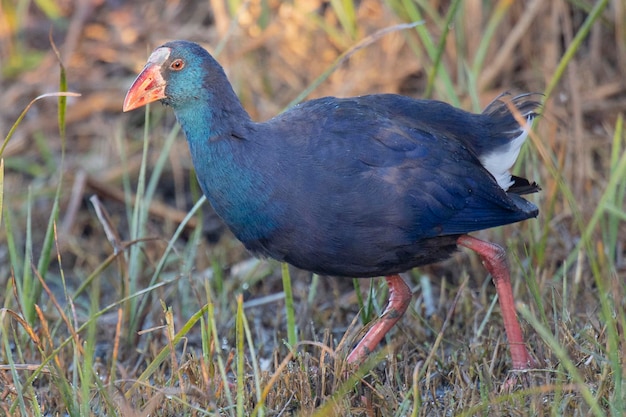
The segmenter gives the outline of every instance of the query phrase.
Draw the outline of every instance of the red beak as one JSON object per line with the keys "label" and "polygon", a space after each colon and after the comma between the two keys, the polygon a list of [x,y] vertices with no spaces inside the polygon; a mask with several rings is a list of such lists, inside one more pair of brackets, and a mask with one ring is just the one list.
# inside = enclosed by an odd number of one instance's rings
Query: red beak
{"label": "red beak", "polygon": [[143,106],[149,103],[165,98],[165,92],[166,82],[163,78],[160,71],[161,66],[155,63],[149,62],[143,70],[137,77],[128,91],[123,104],[123,111],[126,112]]}
{"label": "red beak", "polygon": [[169,57],[172,49],[165,47],[158,47],[149,57],[147,63],[142,71],[137,77],[131,86],[124,100],[123,109],[124,112],[138,108],[155,101],[166,98],[165,89],[167,83],[161,74],[161,69]]}

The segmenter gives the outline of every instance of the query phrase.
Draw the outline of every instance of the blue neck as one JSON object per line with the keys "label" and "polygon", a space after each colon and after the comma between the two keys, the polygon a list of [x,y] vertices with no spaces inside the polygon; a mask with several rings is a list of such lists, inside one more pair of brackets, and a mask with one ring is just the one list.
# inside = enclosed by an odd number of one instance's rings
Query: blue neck
{"label": "blue neck", "polygon": [[186,135],[193,163],[200,186],[215,210],[237,237],[244,243],[264,238],[275,228],[275,223],[266,212],[271,192],[263,188],[261,175],[255,170],[246,146],[247,139],[233,137],[231,123],[239,123],[238,130],[250,123],[249,117],[239,118],[233,114],[226,118],[228,123],[223,123],[224,112],[218,118],[214,107],[205,104],[175,109],[177,118]]}

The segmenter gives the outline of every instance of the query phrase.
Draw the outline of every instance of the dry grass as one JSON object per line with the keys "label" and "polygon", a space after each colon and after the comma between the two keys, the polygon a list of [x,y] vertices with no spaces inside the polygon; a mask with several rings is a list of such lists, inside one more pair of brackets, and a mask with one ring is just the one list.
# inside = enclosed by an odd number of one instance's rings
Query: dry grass
{"label": "dry grass", "polygon": [[[618,120],[626,109],[626,9],[621,0],[610,0],[547,97],[542,118],[517,170],[542,185],[542,193],[532,197],[542,210],[539,219],[477,234],[507,246],[527,341],[541,367],[523,376],[511,394],[499,391],[511,368],[499,313],[491,311],[495,292],[477,258],[461,252],[450,261],[414,272],[415,302],[380,354],[357,373],[346,372],[343,356],[360,326],[357,297],[351,282],[292,271],[299,344],[294,358],[289,353],[279,264],[250,263],[249,256],[220,223],[207,204],[187,224],[178,240],[171,236],[199,196],[184,140],[173,141],[174,118],[170,111],[153,105],[148,135],[151,147],[143,154],[144,115],[120,113],[124,94],[151,49],[169,39],[196,40],[217,53],[246,108],[257,121],[274,116],[325,72],[341,54],[375,31],[414,19],[420,9],[424,26],[388,34],[350,56],[308,97],[393,92],[419,97],[427,90],[433,63],[420,32],[427,30],[435,49],[446,26],[449,32],[441,50],[441,71],[433,79],[433,97],[477,111],[504,90],[542,92],[558,76],[562,61],[596,2],[526,1],[462,1],[451,26],[443,24],[450,2],[438,1],[397,1],[324,2],[317,0],[228,2],[133,1],[55,1],[46,13],[34,3],[0,1],[0,131],[4,137],[25,106],[36,96],[59,89],[59,66],[47,36],[50,26],[66,70],[68,89],[83,96],[68,99],[65,142],[59,132],[58,107],[54,99],[38,101],[18,127],[4,151],[4,203],[0,237],[1,330],[0,415],[262,415],[448,416],[453,415],[619,415],[624,408],[623,389],[625,242],[623,167],[626,138]],[[61,183],[52,262],[45,269],[43,295],[34,299],[20,295],[29,270],[44,256],[45,231]],[[143,194],[138,180],[162,169],[146,219],[137,226],[135,193]],[[373,284],[375,308],[384,300],[385,290],[378,280],[362,280],[363,296]],[[338,11],[339,3],[356,7],[353,20]],[[159,267],[169,243],[175,250]],[[489,24],[500,15],[502,20],[489,32]],[[347,340],[341,337],[356,316]],[[238,313],[238,293],[245,299]]]}

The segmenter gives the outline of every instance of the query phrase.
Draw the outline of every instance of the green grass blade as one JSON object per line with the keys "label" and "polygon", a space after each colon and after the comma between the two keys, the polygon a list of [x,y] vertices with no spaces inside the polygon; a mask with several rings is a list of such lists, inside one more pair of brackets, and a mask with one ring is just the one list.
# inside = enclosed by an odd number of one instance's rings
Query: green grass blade
{"label": "green grass blade", "polygon": [[35,314],[34,304],[39,301],[33,297],[38,292],[37,287],[41,287],[33,276],[31,267],[33,263],[32,220],[32,188],[28,187],[28,200],[26,224],[26,238],[24,244],[24,252],[22,269],[23,275],[16,279],[21,279],[23,292],[21,295],[21,303],[26,321],[32,326]]}
{"label": "green grass blade", "polygon": [[[89,320],[87,331],[85,335],[82,355],[77,353],[76,357],[83,359],[76,365],[79,372],[80,380],[79,384],[80,390],[80,398],[86,399],[91,397],[91,393],[94,383],[94,374],[93,370],[94,362],[95,346],[97,338],[97,320]],[[96,284],[91,286],[90,299],[91,303],[90,307],[92,314],[98,311],[100,296],[100,285]],[[79,405],[81,411],[81,415],[86,416],[90,414],[91,405],[89,401],[81,401]]]}
{"label": "green grass blade", "polygon": [[[621,300],[613,300],[612,292],[600,292],[605,288],[598,288],[600,296],[600,301],[604,323],[607,334],[607,353],[611,370],[612,370],[615,390],[611,398],[611,407],[614,415],[624,415],[623,411],[624,407],[623,403],[624,399],[621,394],[622,390],[623,376],[624,370],[621,363],[621,356],[623,352],[620,348],[621,341],[618,329],[618,312],[621,308],[615,309],[615,301],[621,304]],[[622,285],[616,274],[612,277],[616,285]]]}
{"label": "green grass blade", "polygon": [[5,353],[4,357],[8,365],[14,389],[17,395],[17,404],[22,416],[28,416],[29,414],[26,407],[25,397],[26,393],[25,386],[29,386],[21,383],[22,380],[17,371],[13,357],[13,343],[10,341],[8,336],[10,327],[6,322],[10,319],[7,315],[7,310],[3,309],[0,312],[0,325],[3,330],[0,334],[2,338],[2,343]]}
{"label": "green grass blade", "polygon": [[281,267],[283,288],[285,296],[285,305],[287,324],[288,341],[289,349],[291,350],[295,349],[297,342],[298,344],[297,335],[294,301],[293,296],[291,282],[291,278],[288,265],[282,262]]}
{"label": "green grass blade", "polygon": [[567,67],[581,47],[583,42],[587,37],[592,27],[597,20],[601,18],[602,14],[609,3],[609,0],[599,0],[595,5],[576,34],[571,43],[566,50],[548,84],[544,92],[544,102],[551,96],[564,74]]}
{"label": "green grass blade", "polygon": [[366,325],[369,320],[367,315],[365,311],[365,305],[362,294],[360,284],[360,280],[357,278],[353,278],[353,284],[355,292],[357,299],[357,304],[359,308],[361,321],[363,325]]}
{"label": "green grass blade", "polygon": [[[619,207],[623,207],[626,195],[626,182],[617,183],[610,200],[605,207],[606,214],[605,225],[605,237],[607,249],[612,265],[616,265],[619,249],[619,230],[620,232],[619,222],[626,220],[626,213]],[[609,178],[621,174],[617,171],[620,154],[624,152],[625,148],[622,144],[626,139],[623,128],[623,116],[619,114],[615,124],[611,154],[610,171]]]}
{"label": "green grass blade", "polygon": [[[59,131],[62,148],[61,150],[63,159],[64,155],[66,138],[66,118],[67,96],[63,95],[58,95],[58,112],[57,114]],[[68,89],[66,70],[62,60],[60,52],[58,51],[50,33],[49,39],[53,50],[59,64],[60,73],[59,78],[59,92],[66,93]]]}
{"label": "green grass blade", "polygon": [[[52,43],[53,48],[57,56],[60,70],[59,89],[62,94],[58,96],[58,109],[57,113],[58,121],[59,133],[61,141],[61,159],[58,171],[59,177],[52,208],[49,217],[40,257],[37,266],[37,271],[40,276],[45,279],[52,257],[51,255],[54,244],[55,225],[58,220],[59,212],[59,204],[63,183],[63,175],[65,155],[66,133],[66,129],[65,122],[66,118],[67,96],[63,94],[67,93],[67,80],[64,66],[61,60],[60,55]],[[41,296],[42,287],[36,279],[32,297],[33,302],[38,302]],[[28,313],[27,318],[29,321],[34,319],[34,309]],[[32,304],[29,307],[34,308]]]}
{"label": "green grass blade", "polygon": [[[228,410],[230,416],[235,417],[235,405],[233,401],[229,384],[229,380],[221,354],[221,345],[218,341],[214,346],[216,359],[219,372],[224,389],[224,394],[229,405]],[[219,341],[219,338],[217,330],[217,324],[215,314],[215,308],[213,300],[214,299],[209,282],[205,280],[205,290],[207,302],[206,306],[203,308],[206,312],[207,316],[207,324],[209,333],[213,335],[213,340]]]}
{"label": "green grass blade", "polygon": [[[19,298],[22,298],[19,295],[24,293],[23,282],[21,278],[23,272],[22,270],[23,260],[18,251],[18,244],[13,228],[13,217],[7,207],[5,219],[6,238],[6,242],[9,258],[10,265],[12,266],[12,279],[8,281],[7,291],[5,293],[4,307],[9,308],[13,299],[12,293],[16,292]],[[16,288],[12,288],[14,284]],[[21,302],[21,299],[16,301]]]}
{"label": "green grass blade", "polygon": [[47,17],[53,20],[60,18],[62,15],[62,13],[58,4],[58,3],[53,0],[35,0],[35,3]]}
{"label": "green grass blade", "polygon": [[256,394],[256,403],[261,406],[256,408],[257,414],[258,417],[265,417],[265,408],[262,403],[263,401],[263,397],[261,385],[261,379],[262,377],[258,362],[256,353],[257,349],[252,338],[252,334],[249,325],[249,323],[244,313],[242,319],[245,332],[246,342],[248,346],[251,364],[253,369],[255,390]]}
{"label": "green grass blade", "polygon": [[320,276],[317,274],[312,274],[311,284],[309,288],[309,291],[307,297],[307,302],[309,306],[313,305],[315,301],[317,293],[317,289],[319,285]]}
{"label": "green grass blade", "polygon": [[512,5],[512,2],[499,0],[491,15],[481,38],[472,66],[472,72],[477,80],[479,74],[482,69],[489,49],[493,42],[494,35],[497,28],[502,21],[506,16],[506,14]]}
{"label": "green grass blade", "polygon": [[[444,67],[439,66],[439,70],[435,73],[445,89],[446,98],[456,107],[460,107],[460,102],[450,75]],[[419,25],[415,27],[418,35],[431,62],[436,62],[437,50],[430,33],[425,25]],[[401,0],[402,5],[412,21],[420,22],[424,19],[418,6],[412,0]]]}
{"label": "green grass blade", "polygon": [[427,85],[424,94],[425,99],[431,98],[433,92],[437,74],[441,65],[441,62],[445,48],[447,37],[462,0],[455,0],[449,8],[446,15],[443,33],[441,34],[439,42],[435,50],[435,56],[433,60],[433,64],[428,73]]}
{"label": "green grass blade", "polygon": [[353,0],[329,0],[341,25],[350,38],[354,39],[356,37],[357,29],[356,13],[355,6]]}
{"label": "green grass blade", "polygon": [[170,151],[175,141],[180,130],[180,125],[176,124],[168,135],[159,152],[159,156],[153,167],[152,171],[145,193],[145,201],[152,201],[154,195],[158,187],[161,175],[166,166],[170,153]]}
{"label": "green grass blade", "polygon": [[[130,239],[134,241],[142,238],[145,234],[145,230],[149,201],[146,200],[146,182],[150,133],[150,106],[148,105],[145,110],[143,143],[141,161],[137,182],[136,197],[132,207],[132,212],[130,222]],[[144,257],[142,253],[143,245],[139,243],[132,246],[129,251],[128,272],[128,285],[127,294],[131,294],[135,293],[138,287],[138,281],[144,268]],[[137,308],[138,299],[134,298],[129,299],[129,304],[126,310],[130,315],[129,319],[128,334],[128,341],[133,340],[139,325],[138,321],[147,302],[148,296],[142,303],[141,307]]]}
{"label": "green grass blade", "polygon": [[[44,238],[42,251],[37,266],[37,271],[40,276],[45,277],[51,262],[52,256],[52,250],[54,246],[54,231],[55,225],[58,219],[59,211],[59,203],[61,192],[61,180],[59,180],[59,184],[56,191]],[[34,319],[34,302],[38,302],[41,296],[42,288],[38,280],[35,280],[32,292],[31,299],[33,303],[29,305],[27,317],[29,321]]]}
{"label": "green grass blade", "polygon": [[245,391],[244,387],[245,377],[245,362],[244,327],[243,323],[244,319],[243,304],[243,297],[240,293],[237,297],[237,307],[235,333],[236,333],[236,362],[237,384],[237,392],[236,396],[237,402],[236,409],[238,417],[244,417],[244,403]]}

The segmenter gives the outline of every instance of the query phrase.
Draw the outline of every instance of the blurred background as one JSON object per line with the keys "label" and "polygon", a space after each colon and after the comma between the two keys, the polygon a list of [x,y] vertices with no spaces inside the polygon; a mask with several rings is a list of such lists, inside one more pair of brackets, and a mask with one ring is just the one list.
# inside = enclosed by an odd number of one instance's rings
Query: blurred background
{"label": "blurred background", "polygon": [[[626,6],[622,0],[591,1],[297,0],[124,1],[116,0],[0,0],[0,135],[5,139],[2,214],[0,229],[0,284],[7,288],[0,300],[6,309],[22,313],[36,334],[45,324],[51,327],[49,353],[67,333],[60,311],[71,311],[76,325],[95,323],[94,356],[103,368],[101,378],[109,382],[112,361],[124,369],[127,379],[136,379],[169,339],[153,329],[166,322],[161,300],[171,309],[173,328],[179,329],[207,303],[205,287],[211,288],[215,303],[216,343],[225,350],[204,355],[210,360],[234,350],[235,295],[243,294],[257,354],[263,374],[254,380],[266,383],[288,351],[280,265],[253,260],[222,225],[207,203],[174,240],[172,236],[200,195],[186,145],[169,109],[152,104],[148,126],[145,112],[121,113],[125,93],[153,49],[172,38],[198,41],[219,60],[253,120],[268,120],[297,100],[332,95],[339,97],[383,92],[438,99],[477,113],[503,91],[545,93],[543,112],[514,172],[539,183],[544,191],[529,198],[541,208],[539,219],[476,234],[508,247],[516,295],[563,346],[573,364],[586,363],[581,378],[593,386],[602,410],[615,410],[614,372],[622,368],[608,352],[623,352],[623,288],[625,276],[624,152],[626,139],[621,126],[626,104]],[[420,380],[421,399],[431,405],[408,409],[420,416],[481,407],[480,384],[506,379],[507,358],[500,316],[488,309],[495,292],[477,258],[461,253],[449,261],[412,273],[416,294],[413,311],[396,332],[398,355],[376,369],[368,384],[349,394],[337,414],[402,415],[407,395],[416,387],[412,372],[427,358],[448,311],[455,310],[427,379]],[[377,280],[361,280],[356,292],[352,281],[320,278],[291,269],[300,340],[320,341],[334,350],[353,319],[376,317],[386,290]],[[323,406],[343,379],[341,374],[323,375],[322,353],[309,346],[301,349],[312,356],[302,374],[280,377],[267,401],[269,409],[308,413]],[[563,360],[532,324],[525,329],[542,368],[555,369]],[[192,401],[207,410],[228,404],[223,391],[213,389],[207,376],[194,378],[187,377],[204,392]],[[48,410],[70,410],[60,388],[42,382],[32,386]],[[23,335],[11,343],[21,348],[20,362],[42,362],[33,340]],[[66,89],[82,96],[67,98],[67,111],[61,112],[58,97],[37,100],[21,120],[20,115],[36,96]],[[198,326],[188,331],[185,354],[207,346]],[[597,410],[577,393],[564,410]],[[159,370],[156,386],[180,383],[166,370]],[[540,375],[543,384],[565,384],[550,372]],[[536,410],[550,410],[550,403],[524,399]],[[359,297],[370,300],[371,312],[360,312]],[[59,355],[70,364],[75,353],[61,349]],[[181,353],[190,369],[205,369]],[[0,386],[13,387],[15,380],[3,375]],[[147,388],[139,395],[147,402],[156,395]],[[607,330],[607,316],[615,317],[614,332]],[[424,22],[412,28],[396,26],[417,21]],[[14,336],[25,330],[11,322]],[[50,288],[42,288],[36,274],[40,274]],[[53,308],[50,296],[57,295],[60,305]],[[123,319],[112,305],[124,309]],[[174,250],[163,259],[169,244]]]}

